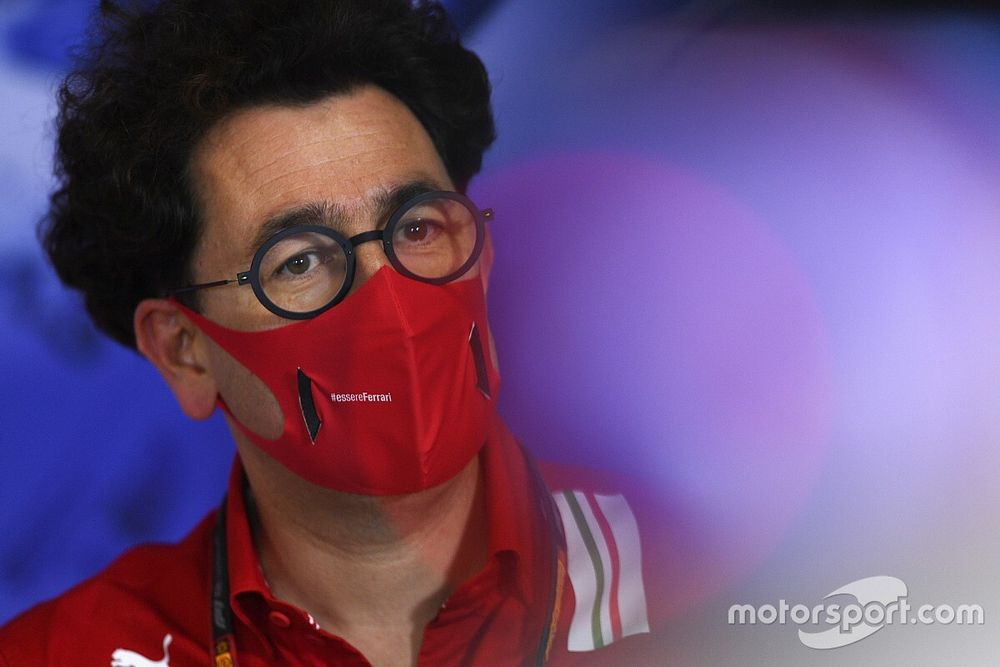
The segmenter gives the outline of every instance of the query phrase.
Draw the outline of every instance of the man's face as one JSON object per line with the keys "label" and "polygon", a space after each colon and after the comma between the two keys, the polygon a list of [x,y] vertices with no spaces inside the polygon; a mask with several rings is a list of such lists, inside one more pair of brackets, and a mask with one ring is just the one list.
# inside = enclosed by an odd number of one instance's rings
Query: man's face
{"label": "man's face", "polygon": [[[348,237],[384,225],[394,206],[393,192],[418,182],[439,190],[454,189],[443,164],[424,128],[404,104],[378,87],[368,86],[303,107],[257,107],[238,113],[213,128],[195,152],[192,163],[195,187],[203,217],[203,232],[193,257],[192,272],[195,283],[229,278],[248,268],[258,246],[268,237],[275,219],[307,205],[332,212],[326,223]],[[210,355],[209,367],[223,399],[241,422],[264,437],[275,437],[281,433],[281,410],[265,385],[206,337]],[[222,325],[239,330],[261,330],[291,323],[260,305],[249,286],[203,290],[200,294],[202,314]],[[379,243],[365,243],[357,248],[357,266],[353,290],[388,262]]]}
{"label": "man's face", "polygon": [[[282,215],[306,207],[326,208],[332,214],[324,222],[348,237],[383,225],[392,211],[392,191],[419,182],[441,191],[454,189],[443,164],[424,128],[404,104],[378,87],[368,86],[303,107],[258,107],[236,114],[212,130],[196,151],[193,162],[196,188],[205,228],[193,258],[193,279],[198,282],[229,278],[248,267],[255,251],[274,229],[274,221]],[[265,309],[248,288],[207,290],[200,293],[203,314],[223,325],[242,330],[258,330],[290,323]],[[359,246],[355,289],[387,261],[378,242]]]}

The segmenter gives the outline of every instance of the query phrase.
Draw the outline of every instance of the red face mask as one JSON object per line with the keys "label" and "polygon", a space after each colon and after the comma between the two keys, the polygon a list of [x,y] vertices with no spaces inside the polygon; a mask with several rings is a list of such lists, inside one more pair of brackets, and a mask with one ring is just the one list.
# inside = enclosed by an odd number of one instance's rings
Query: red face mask
{"label": "red face mask", "polygon": [[389,267],[383,267],[346,300],[315,318],[264,331],[246,332],[225,328],[182,306],[183,312],[214,341],[261,380],[275,396],[284,416],[283,433],[273,441],[259,436],[236,419],[220,396],[219,404],[253,443],[299,476],[315,484],[335,490],[368,495],[394,495],[420,491],[447,481],[468,464],[484,442],[500,379],[491,359],[483,285],[478,277],[437,286],[404,277]]}

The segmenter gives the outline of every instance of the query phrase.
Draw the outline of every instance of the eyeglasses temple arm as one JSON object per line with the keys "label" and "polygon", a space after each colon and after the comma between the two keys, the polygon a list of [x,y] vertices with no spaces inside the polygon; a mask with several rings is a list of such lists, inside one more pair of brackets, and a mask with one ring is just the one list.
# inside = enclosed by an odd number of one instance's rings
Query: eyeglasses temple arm
{"label": "eyeglasses temple arm", "polygon": [[174,295],[187,292],[237,283],[242,284],[248,282],[249,278],[248,272],[237,274],[236,279],[228,279],[199,284],[172,289],[167,291],[167,295]]}

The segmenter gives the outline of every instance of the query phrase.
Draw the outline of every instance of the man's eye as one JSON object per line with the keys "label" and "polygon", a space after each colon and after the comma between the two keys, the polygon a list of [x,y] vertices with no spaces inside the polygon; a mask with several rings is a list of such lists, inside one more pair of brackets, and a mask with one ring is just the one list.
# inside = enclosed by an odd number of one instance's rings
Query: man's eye
{"label": "man's eye", "polygon": [[277,277],[296,277],[305,275],[316,270],[321,264],[335,264],[335,258],[331,256],[331,252],[325,252],[314,250],[306,252],[302,252],[291,257],[278,265],[274,272]]}
{"label": "man's eye", "polygon": [[422,221],[417,221],[406,224],[404,228],[404,234],[407,240],[417,242],[422,241],[428,236],[428,226]]}
{"label": "man's eye", "polygon": [[306,272],[313,264],[315,260],[311,254],[301,254],[290,259],[282,265],[281,270],[296,275],[300,275]]}
{"label": "man's eye", "polygon": [[396,231],[397,242],[408,244],[426,244],[435,240],[442,230],[440,222],[425,218],[417,218],[417,219],[401,223]]}

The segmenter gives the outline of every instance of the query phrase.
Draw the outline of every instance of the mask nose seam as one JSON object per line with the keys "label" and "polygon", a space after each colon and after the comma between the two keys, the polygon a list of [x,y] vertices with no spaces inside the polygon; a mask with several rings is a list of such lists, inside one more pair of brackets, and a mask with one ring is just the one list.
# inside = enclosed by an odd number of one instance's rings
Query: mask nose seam
{"label": "mask nose seam", "polygon": [[[422,393],[419,389],[418,365],[417,352],[414,342],[414,334],[411,323],[406,315],[407,311],[401,303],[399,295],[392,282],[393,278],[407,280],[388,264],[380,270],[392,271],[395,275],[386,275],[386,290],[392,300],[398,319],[402,323],[405,336],[403,342],[409,362],[407,365],[408,369],[409,391],[414,409],[412,418],[414,423],[415,432],[422,440],[427,427]],[[426,476],[429,470],[430,463],[427,457],[429,451],[420,451],[419,458],[421,476]]]}

